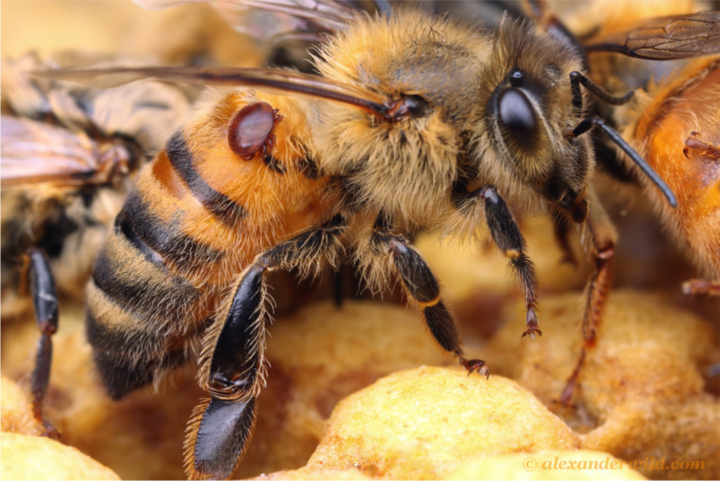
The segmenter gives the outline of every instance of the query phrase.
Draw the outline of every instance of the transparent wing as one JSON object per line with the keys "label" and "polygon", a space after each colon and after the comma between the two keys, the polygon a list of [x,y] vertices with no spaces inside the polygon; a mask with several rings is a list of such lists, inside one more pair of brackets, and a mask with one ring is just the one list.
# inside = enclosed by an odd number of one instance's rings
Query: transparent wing
{"label": "transparent wing", "polygon": [[323,31],[336,31],[344,29],[348,21],[353,18],[355,10],[334,0],[227,0],[220,2],[209,0],[133,0],[146,9],[156,9],[189,3],[206,2],[211,3],[224,17],[235,30],[259,38],[278,38],[286,35],[307,33],[316,34]]}
{"label": "transparent wing", "polygon": [[60,127],[38,121],[2,116],[1,123],[2,135],[1,139],[0,174],[2,188],[22,188],[41,183],[50,183],[63,186],[77,186],[108,182],[108,168],[110,164],[122,159],[114,158],[123,154],[115,150],[105,148],[82,132],[74,133]]}
{"label": "transparent wing", "polygon": [[142,79],[151,79],[207,85],[236,86],[255,87],[276,92],[297,94],[349,104],[381,118],[390,119],[389,108],[391,100],[379,94],[358,86],[331,81],[322,77],[295,72],[267,69],[252,69],[217,67],[149,67],[133,68],[112,67],[99,69],[71,69],[36,72],[40,76],[53,79],[75,81],[105,88],[113,87]]}
{"label": "transparent wing", "polygon": [[692,14],[653,18],[640,21],[623,32],[610,34],[606,36],[592,39],[585,47],[587,52],[595,52],[602,51],[617,52],[632,57],[656,60],[669,60],[696,57],[720,53],[720,12],[709,11]]}

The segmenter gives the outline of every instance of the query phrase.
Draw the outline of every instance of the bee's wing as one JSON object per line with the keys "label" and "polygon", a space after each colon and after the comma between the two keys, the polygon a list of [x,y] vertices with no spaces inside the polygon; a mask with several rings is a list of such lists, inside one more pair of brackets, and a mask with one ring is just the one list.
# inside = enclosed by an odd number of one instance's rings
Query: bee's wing
{"label": "bee's wing", "polygon": [[97,143],[82,133],[75,134],[56,126],[32,120],[2,116],[1,123],[2,135],[1,139],[0,174],[2,188],[22,188],[33,184],[50,182],[60,185],[83,185],[92,181],[99,168]]}
{"label": "bee's wing", "polygon": [[335,31],[342,30],[353,17],[354,10],[334,0],[227,0],[220,2],[214,2],[210,0],[133,0],[139,5],[148,9],[155,9],[190,3],[206,2],[211,3],[224,17],[235,30],[259,38],[276,38],[283,35],[293,33],[317,33],[323,31]]}
{"label": "bee's wing", "polygon": [[267,69],[255,69],[216,67],[149,67],[133,68],[111,67],[98,69],[71,69],[36,72],[37,75],[54,79],[76,81],[98,87],[108,88],[143,79],[151,79],[207,85],[236,86],[255,87],[276,92],[296,94],[349,104],[381,118],[390,119],[389,109],[390,99],[362,87],[332,81],[322,77],[297,72]]}
{"label": "bee's wing", "polygon": [[604,51],[617,52],[632,57],[656,60],[668,60],[695,57],[720,53],[720,12],[706,11],[698,13],[645,19],[627,28],[623,32],[609,34],[599,38],[592,39],[585,47],[586,51],[591,52]]}

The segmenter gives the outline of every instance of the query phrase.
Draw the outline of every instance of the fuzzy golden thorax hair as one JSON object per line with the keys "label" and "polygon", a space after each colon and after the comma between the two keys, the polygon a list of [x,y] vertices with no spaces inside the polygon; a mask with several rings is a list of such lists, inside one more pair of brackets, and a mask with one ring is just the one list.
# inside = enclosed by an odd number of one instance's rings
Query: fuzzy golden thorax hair
{"label": "fuzzy golden thorax hair", "polygon": [[[397,122],[381,122],[352,107],[334,104],[321,108],[312,129],[322,165],[327,174],[343,176],[351,201],[373,211],[383,211],[408,228],[440,226],[452,208],[451,195],[459,184],[472,188],[488,182],[523,209],[537,204],[538,196],[553,203],[583,198],[594,162],[588,138],[568,140],[565,134],[579,123],[581,117],[573,113],[569,73],[583,68],[580,55],[549,36],[537,36],[528,24],[504,20],[496,34],[443,17],[433,17],[413,10],[401,10],[389,17],[361,17],[321,48],[315,64],[325,78],[357,85],[394,99],[420,98],[426,109]],[[528,129],[513,130],[513,118],[501,106],[519,106]],[[518,70],[522,80],[509,78]],[[503,96],[514,96],[503,105]]]}
{"label": "fuzzy golden thorax hair", "polygon": [[379,122],[354,108],[336,104],[322,108],[313,132],[323,168],[328,174],[343,176],[352,201],[374,211],[384,211],[409,228],[432,224],[447,211],[452,185],[464,169],[463,157],[476,114],[480,69],[489,56],[489,35],[482,30],[412,10],[401,10],[388,17],[361,17],[323,47],[316,61],[318,69],[327,78],[345,83],[352,83],[394,99],[418,97],[428,104],[425,111],[394,123]]}

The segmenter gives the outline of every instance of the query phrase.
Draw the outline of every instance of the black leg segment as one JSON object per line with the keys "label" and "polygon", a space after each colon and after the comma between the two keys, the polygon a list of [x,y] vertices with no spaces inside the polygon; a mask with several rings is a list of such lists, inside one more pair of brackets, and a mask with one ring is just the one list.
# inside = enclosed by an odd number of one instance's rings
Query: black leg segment
{"label": "black leg segment", "polygon": [[237,289],[229,312],[215,346],[210,368],[210,389],[216,396],[222,393],[234,397],[236,393],[243,392],[255,384],[258,372],[257,366],[261,363],[261,354],[257,344],[264,334],[265,327],[261,318],[262,310],[261,305],[263,289],[263,274],[266,268],[260,264],[253,264],[245,273]]}
{"label": "black leg segment", "polygon": [[232,300],[226,315],[212,326],[204,339],[200,362],[200,384],[213,395],[211,400],[200,403],[190,423],[186,445],[186,473],[193,479],[218,479],[230,477],[237,464],[251,435],[255,417],[255,400],[264,382],[265,304],[265,272],[269,270],[298,268],[306,272],[319,262],[322,257],[333,257],[340,248],[338,239],[346,226],[345,219],[340,214],[323,225],[280,244],[257,256],[254,263],[245,269],[236,285]]}
{"label": "black leg segment", "polygon": [[57,290],[48,260],[44,253],[37,249],[31,249],[25,254],[22,278],[29,281],[34,310],[35,318],[41,334],[38,346],[35,365],[31,375],[32,405],[34,417],[44,425],[47,436],[58,437],[58,431],[42,416],[42,404],[48,389],[52,360],[52,345],[51,336],[57,331],[59,318]]}
{"label": "black leg segment", "polygon": [[536,298],[537,280],[534,266],[526,253],[526,244],[516,222],[504,201],[493,186],[486,185],[474,192],[484,200],[485,206],[486,221],[494,241],[498,247],[508,259],[511,267],[518,279],[525,294],[526,307],[527,311],[526,318],[526,330],[522,335],[534,337],[543,333],[539,330],[537,316],[535,310],[537,303]]}
{"label": "black leg segment", "polygon": [[202,402],[198,407],[190,423],[189,436],[186,443],[186,472],[191,479],[225,479],[229,478],[241,459],[254,429],[256,410],[255,397],[245,401],[225,401],[214,397]]}
{"label": "black leg segment", "polygon": [[578,262],[571,245],[569,236],[570,234],[570,225],[563,212],[557,209],[554,213],[554,232],[556,241],[563,254],[562,262],[570,264],[577,267],[578,266]]}
{"label": "black leg segment", "polygon": [[395,266],[408,297],[415,301],[422,311],[429,330],[440,346],[445,350],[455,355],[460,363],[468,370],[468,374],[476,371],[488,377],[489,372],[484,361],[480,360],[469,360],[465,359],[460,343],[460,335],[455,321],[441,300],[440,295],[440,286],[434,275],[420,254],[409,244],[405,238],[388,233],[386,223],[381,216],[378,221],[373,232],[371,242],[377,254],[385,253],[391,255]]}

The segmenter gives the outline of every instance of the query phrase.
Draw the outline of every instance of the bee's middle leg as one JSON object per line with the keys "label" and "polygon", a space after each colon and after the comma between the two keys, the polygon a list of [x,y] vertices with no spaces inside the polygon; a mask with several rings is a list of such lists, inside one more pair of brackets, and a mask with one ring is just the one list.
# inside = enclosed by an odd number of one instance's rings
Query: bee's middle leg
{"label": "bee's middle leg", "polygon": [[395,268],[409,297],[414,300],[422,311],[427,325],[432,335],[443,349],[455,355],[460,363],[468,370],[468,375],[476,371],[489,378],[489,371],[484,360],[467,360],[460,344],[460,335],[455,321],[441,300],[439,284],[432,272],[418,251],[413,248],[404,237],[389,234],[381,214],[372,232],[371,245],[376,255],[389,254],[393,260]]}
{"label": "bee's middle leg", "polygon": [[206,333],[200,358],[199,384],[212,395],[195,409],[187,430],[188,435],[185,443],[186,471],[189,477],[195,479],[225,479],[231,475],[242,456],[253,429],[255,420],[255,400],[264,384],[265,370],[264,346],[266,317],[264,304],[266,293],[264,277],[266,271],[276,269],[309,268],[321,258],[333,256],[340,247],[337,239],[346,226],[344,217],[338,215],[324,225],[284,242],[257,256],[254,262],[241,274],[225,312]]}
{"label": "bee's middle leg", "polygon": [[541,337],[537,315],[535,310],[537,306],[537,278],[534,265],[527,254],[526,243],[512,214],[494,186],[486,185],[471,192],[467,192],[455,198],[455,203],[460,215],[474,217],[479,215],[478,211],[479,203],[483,204],[486,222],[494,242],[508,260],[509,264],[520,284],[525,296],[526,308],[526,330],[521,337],[529,336],[533,338],[537,335]]}

